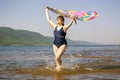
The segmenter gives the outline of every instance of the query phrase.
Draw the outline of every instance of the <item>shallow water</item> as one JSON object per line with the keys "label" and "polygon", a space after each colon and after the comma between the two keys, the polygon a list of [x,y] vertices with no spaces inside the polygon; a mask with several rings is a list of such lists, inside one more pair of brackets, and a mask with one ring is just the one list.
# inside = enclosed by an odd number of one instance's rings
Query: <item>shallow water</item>
{"label": "shallow water", "polygon": [[68,46],[68,47],[65,53],[62,57],[63,65],[63,70],[59,72],[54,69],[56,65],[55,64],[54,56],[53,53],[52,46],[44,47],[25,47],[27,46],[16,47],[6,46],[2,47],[1,45],[0,50],[0,80],[120,80],[120,46]]}

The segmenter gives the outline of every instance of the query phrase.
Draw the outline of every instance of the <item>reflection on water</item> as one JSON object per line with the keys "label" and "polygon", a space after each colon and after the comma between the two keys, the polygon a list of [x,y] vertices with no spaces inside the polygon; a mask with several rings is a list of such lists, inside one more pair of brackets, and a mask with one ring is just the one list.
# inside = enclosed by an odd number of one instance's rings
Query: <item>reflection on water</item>
{"label": "reflection on water", "polygon": [[54,69],[56,65],[55,64],[54,56],[53,53],[52,48],[51,46],[47,47],[27,47],[23,46],[19,47],[11,47],[5,46],[7,47],[0,47],[0,80],[120,80],[120,76],[119,78],[120,72],[120,46],[72,46],[68,47],[68,48],[62,58],[63,62],[63,67],[62,71],[59,72]]}

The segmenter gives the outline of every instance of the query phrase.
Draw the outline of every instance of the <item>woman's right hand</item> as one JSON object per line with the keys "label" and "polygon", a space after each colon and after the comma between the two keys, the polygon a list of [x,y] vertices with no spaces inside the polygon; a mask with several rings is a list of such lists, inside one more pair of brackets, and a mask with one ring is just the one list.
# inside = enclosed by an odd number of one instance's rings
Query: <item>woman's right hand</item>
{"label": "woman's right hand", "polygon": [[49,7],[47,5],[46,10],[49,10]]}

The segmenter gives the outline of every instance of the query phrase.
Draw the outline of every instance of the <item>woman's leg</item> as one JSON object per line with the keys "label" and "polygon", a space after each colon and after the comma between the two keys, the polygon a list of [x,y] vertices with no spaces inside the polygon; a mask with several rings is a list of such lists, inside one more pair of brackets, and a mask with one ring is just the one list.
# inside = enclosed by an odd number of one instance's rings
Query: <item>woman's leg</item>
{"label": "woman's leg", "polygon": [[58,68],[62,66],[61,56],[63,55],[67,47],[64,43],[63,45],[58,48],[54,45],[53,46],[55,56],[56,62],[56,64]]}
{"label": "woman's leg", "polygon": [[53,45],[53,49],[55,57],[57,56],[57,53],[59,48],[55,45]]}
{"label": "woman's leg", "polygon": [[[53,45],[53,49],[55,57],[55,59],[56,59],[57,53],[59,48],[55,45]],[[57,65],[57,61],[56,60],[56,65]]]}

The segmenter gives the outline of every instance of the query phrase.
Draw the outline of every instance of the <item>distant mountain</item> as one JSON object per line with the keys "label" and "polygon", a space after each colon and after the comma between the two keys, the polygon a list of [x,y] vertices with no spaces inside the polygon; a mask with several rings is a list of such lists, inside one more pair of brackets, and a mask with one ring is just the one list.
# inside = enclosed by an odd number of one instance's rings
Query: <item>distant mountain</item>
{"label": "distant mountain", "polygon": [[50,40],[48,40],[50,39],[38,33],[24,30],[16,30],[6,27],[0,27],[0,45],[13,46],[21,45],[30,46],[41,46],[50,45],[52,41]]}
{"label": "distant mountain", "polygon": [[[71,41],[70,39],[70,43],[69,41],[68,39],[69,44],[72,45],[104,45],[102,44],[92,42],[84,41]],[[71,42],[72,42],[72,43],[71,44]]]}
{"label": "distant mountain", "polygon": [[[48,37],[44,36],[39,33],[25,30],[17,30],[7,27],[0,27],[0,46],[48,46],[52,45],[53,41],[53,37]],[[69,45],[96,45],[96,43],[93,43],[85,41],[73,41],[69,39],[67,39]]]}

